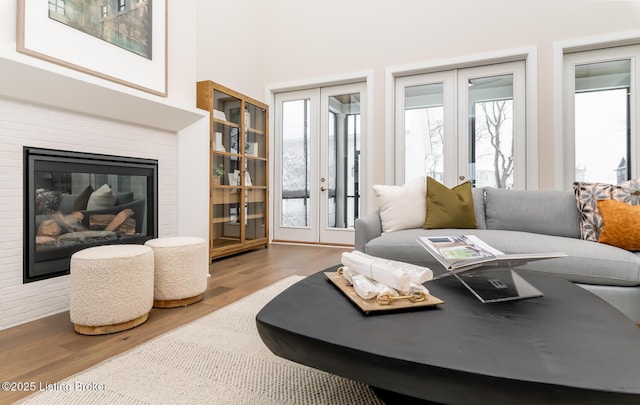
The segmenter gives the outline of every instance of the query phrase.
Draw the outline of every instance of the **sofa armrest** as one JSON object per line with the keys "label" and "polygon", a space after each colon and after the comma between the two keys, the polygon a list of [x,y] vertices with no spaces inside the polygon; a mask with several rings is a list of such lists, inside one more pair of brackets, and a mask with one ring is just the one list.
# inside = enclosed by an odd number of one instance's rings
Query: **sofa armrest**
{"label": "sofa armrest", "polygon": [[364,217],[355,219],[355,249],[364,253],[364,248],[366,243],[382,234],[382,228],[379,210]]}

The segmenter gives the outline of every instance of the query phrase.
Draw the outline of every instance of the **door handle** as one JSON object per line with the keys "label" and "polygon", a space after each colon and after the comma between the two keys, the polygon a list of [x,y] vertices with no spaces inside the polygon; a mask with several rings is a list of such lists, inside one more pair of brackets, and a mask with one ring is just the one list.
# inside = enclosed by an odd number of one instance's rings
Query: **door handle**
{"label": "door handle", "polygon": [[326,187],[322,186],[321,186],[320,190],[322,191],[326,191],[327,190]]}

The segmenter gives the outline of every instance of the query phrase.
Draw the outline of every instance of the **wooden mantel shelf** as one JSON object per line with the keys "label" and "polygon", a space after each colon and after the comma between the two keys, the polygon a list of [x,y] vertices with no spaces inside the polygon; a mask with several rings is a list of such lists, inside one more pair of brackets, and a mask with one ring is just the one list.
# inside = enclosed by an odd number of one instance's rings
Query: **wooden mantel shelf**
{"label": "wooden mantel shelf", "polygon": [[91,77],[81,79],[78,73],[66,73],[64,68],[38,61],[21,61],[23,55],[3,55],[0,51],[0,96],[27,102],[139,125],[175,132],[179,131],[207,116],[207,112],[188,106],[179,105],[171,100],[119,85],[107,83],[103,84],[104,80]]}

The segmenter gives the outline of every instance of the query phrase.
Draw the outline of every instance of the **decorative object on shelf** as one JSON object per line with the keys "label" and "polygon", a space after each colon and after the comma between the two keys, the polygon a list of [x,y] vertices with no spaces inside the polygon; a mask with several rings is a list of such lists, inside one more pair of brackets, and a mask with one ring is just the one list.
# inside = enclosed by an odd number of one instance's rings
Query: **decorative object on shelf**
{"label": "decorative object on shelf", "polygon": [[223,111],[217,110],[214,109],[213,112],[214,119],[222,120],[223,121],[227,121],[225,113]]}
{"label": "decorative object on shelf", "polygon": [[234,170],[234,172],[232,173],[228,173],[229,186],[230,185],[231,185],[235,186],[240,185],[239,170]]}
{"label": "decorative object on shelf", "polygon": [[221,162],[215,166],[214,171],[213,184],[216,185],[221,185],[222,183],[222,179],[225,173],[224,166]]}
{"label": "decorative object on shelf", "polygon": [[251,115],[249,111],[247,110],[245,110],[244,113],[245,124],[245,128],[247,129],[251,127]]}
{"label": "decorative object on shelf", "polygon": [[251,186],[253,185],[252,182],[249,171],[245,171],[244,174],[245,187],[246,186]]}
{"label": "decorative object on shelf", "polygon": [[[82,2],[80,7],[74,8],[74,13],[66,13],[63,2],[45,2],[38,0],[18,0],[17,47],[17,51],[31,56],[123,85],[164,97],[167,97],[167,31],[166,26],[167,0],[146,0],[122,3],[122,9],[115,10],[99,2]],[[101,17],[96,24],[87,25],[82,22],[97,15]]]}
{"label": "decorative object on shelf", "polygon": [[238,207],[234,206],[230,208],[229,222],[230,224],[234,224],[238,222],[237,213],[237,208]]}
{"label": "decorative object on shelf", "polygon": [[216,132],[215,135],[215,142],[214,147],[216,151],[226,152],[226,150],[222,142],[222,133],[220,132]]}
{"label": "decorative object on shelf", "polygon": [[239,150],[239,129],[237,128],[231,128],[230,131],[230,153],[234,154],[238,154]]}
{"label": "decorative object on shelf", "polygon": [[247,142],[246,144],[246,148],[245,153],[248,155],[257,157],[259,153],[258,152],[258,143],[256,142]]}

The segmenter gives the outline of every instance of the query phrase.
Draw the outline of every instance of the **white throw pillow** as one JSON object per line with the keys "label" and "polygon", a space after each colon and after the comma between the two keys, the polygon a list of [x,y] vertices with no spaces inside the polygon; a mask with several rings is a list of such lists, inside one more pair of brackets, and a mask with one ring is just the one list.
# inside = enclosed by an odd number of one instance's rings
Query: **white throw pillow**
{"label": "white throw pillow", "polygon": [[87,210],[97,210],[106,209],[110,208],[114,206],[116,200],[116,196],[113,192],[109,185],[105,184],[90,195],[87,205]]}
{"label": "white throw pillow", "polygon": [[383,233],[391,232],[406,229],[419,228],[423,228],[426,218],[426,182],[425,177],[418,177],[408,182],[401,186],[377,185],[372,186],[378,199]]}

